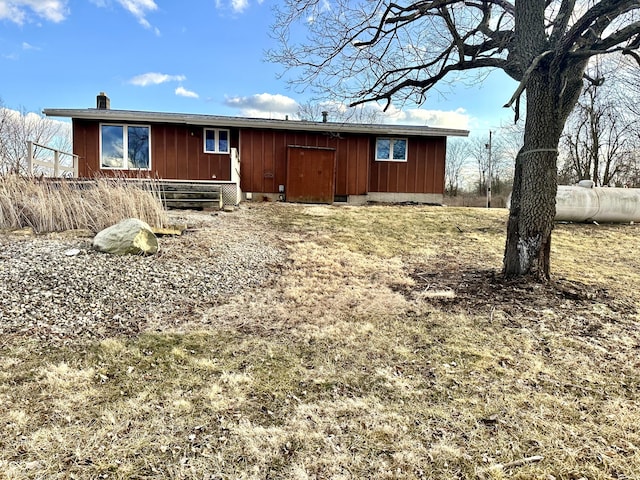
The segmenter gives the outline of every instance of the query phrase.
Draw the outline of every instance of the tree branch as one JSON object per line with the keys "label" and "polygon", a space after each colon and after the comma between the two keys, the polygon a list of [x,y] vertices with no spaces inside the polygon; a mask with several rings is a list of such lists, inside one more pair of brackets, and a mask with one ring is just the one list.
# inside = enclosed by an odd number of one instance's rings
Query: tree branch
{"label": "tree branch", "polygon": [[630,55],[631,57],[635,59],[639,66],[640,66],[640,55],[636,52],[631,50],[625,49],[626,50],[622,50],[622,53],[626,55]]}
{"label": "tree branch", "polygon": [[637,2],[622,2],[619,0],[601,0],[593,5],[580,19],[578,19],[561,40],[558,51],[559,56],[569,52],[578,42],[579,38],[586,38],[588,28],[596,27],[592,32],[598,37],[616,18],[624,13],[640,8]]}
{"label": "tree branch", "polygon": [[591,85],[596,86],[600,86],[604,83],[605,79],[604,77],[593,78],[586,73],[583,73],[583,78],[587,80]]}
{"label": "tree branch", "polygon": [[[392,96],[401,90],[409,87],[422,89],[422,93],[424,93],[432,88],[441,80],[449,74],[455,71],[461,71],[479,68],[503,68],[506,61],[495,58],[482,58],[474,61],[447,65],[435,74],[423,80],[413,79],[407,79],[398,83],[392,82],[380,81],[373,87],[363,92],[358,96],[364,97],[348,105],[352,107],[369,102],[374,102],[382,100],[387,101],[387,105],[384,110],[386,110],[390,104]],[[379,93],[375,93],[376,89]]]}
{"label": "tree branch", "polygon": [[557,15],[553,24],[553,30],[550,36],[550,41],[553,46],[557,41],[565,32],[569,23],[575,4],[575,0],[563,0]]}
{"label": "tree branch", "polygon": [[506,0],[486,0],[480,3],[468,0],[463,2],[467,6],[472,6],[481,9],[485,5],[495,5],[500,7],[511,15],[515,14],[515,8],[514,3]]}
{"label": "tree branch", "polygon": [[625,42],[629,41],[634,37],[640,35],[640,21],[631,24],[615,32],[603,39],[597,40],[587,43],[585,38],[585,45],[570,53],[569,56],[579,57],[590,56],[594,56],[593,52],[610,53],[614,51],[619,51],[630,48],[627,46],[623,46],[613,49],[613,48]]}
{"label": "tree branch", "polygon": [[524,73],[521,81],[518,87],[508,102],[504,105],[504,109],[510,107],[517,98],[519,98],[525,89],[528,82],[529,78],[535,69],[542,60],[549,54],[554,53],[550,50],[547,50],[534,58],[531,64]]}

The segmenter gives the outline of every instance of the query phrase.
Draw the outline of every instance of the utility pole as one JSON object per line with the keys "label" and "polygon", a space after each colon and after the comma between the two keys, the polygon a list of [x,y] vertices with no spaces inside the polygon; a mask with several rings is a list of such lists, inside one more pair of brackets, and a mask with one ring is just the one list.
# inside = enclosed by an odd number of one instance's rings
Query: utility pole
{"label": "utility pole", "polygon": [[491,208],[491,193],[492,171],[492,131],[489,131],[489,142],[485,145],[488,151],[488,166],[487,171],[488,169],[487,192],[487,208]]}

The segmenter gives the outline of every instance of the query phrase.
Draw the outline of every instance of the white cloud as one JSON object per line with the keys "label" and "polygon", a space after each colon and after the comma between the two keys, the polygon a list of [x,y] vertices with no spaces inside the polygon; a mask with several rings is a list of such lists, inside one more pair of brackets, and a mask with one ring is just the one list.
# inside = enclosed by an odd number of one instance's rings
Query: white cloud
{"label": "white cloud", "polygon": [[215,0],[214,2],[216,9],[223,10],[230,10],[236,14],[240,14],[246,11],[250,7],[252,3],[258,5],[262,5],[264,2],[264,0]]}
{"label": "white cloud", "polygon": [[149,72],[144,74],[138,75],[132,78],[128,83],[138,86],[143,86],[156,85],[168,82],[179,81],[183,81],[187,78],[183,75],[171,75],[155,72]]}
{"label": "white cloud", "polygon": [[[322,13],[327,12],[332,10],[331,3],[327,0],[321,0],[320,6],[316,6],[312,11],[313,13],[306,17],[306,23],[313,24],[316,20]],[[261,1],[258,3],[262,3]]]}
{"label": "white cloud", "polygon": [[[160,35],[160,31],[157,27],[153,27],[146,17],[150,13],[156,11],[158,7],[154,0],[117,0],[118,3],[126,10],[133,15],[144,28],[153,30],[156,35]],[[107,7],[109,4],[109,0],[89,0],[95,5],[101,8]]]}
{"label": "white cloud", "polygon": [[295,114],[298,110],[299,106],[297,102],[291,98],[280,94],[276,94],[262,93],[244,97],[230,97],[225,100],[225,104],[230,107],[237,108],[243,116],[265,118],[273,118],[273,116]]}
{"label": "white cloud", "polygon": [[418,108],[416,109],[398,109],[392,106],[385,112],[380,112],[380,116],[385,123],[413,125],[422,125],[432,127],[452,128],[461,129],[468,129],[471,118],[462,107],[452,111],[432,110]]}
{"label": "white cloud", "polygon": [[249,4],[248,0],[231,0],[231,6],[234,12],[238,13],[242,13],[249,5]]}
{"label": "white cloud", "polygon": [[175,95],[190,98],[199,98],[199,96],[196,92],[190,91],[180,86],[175,89]]}
{"label": "white cloud", "polygon": [[147,13],[157,10],[157,6],[154,0],[118,0],[122,7],[124,8],[137,18],[140,24],[147,28],[151,28],[150,24],[146,18]]}
{"label": "white cloud", "polygon": [[62,21],[67,17],[69,10],[67,6],[68,0],[0,0],[0,19],[6,19],[12,21],[17,24],[22,25],[25,21],[32,20],[33,16],[53,22],[58,23]]}
{"label": "white cloud", "polygon": [[329,121],[343,121],[359,123],[393,124],[402,125],[412,125],[445,128],[468,129],[472,118],[461,108],[452,111],[432,110],[420,108],[400,109],[392,105],[387,110],[383,111],[384,105],[376,103],[367,103],[351,108],[347,104],[335,101],[324,101],[316,105],[310,113],[316,116],[323,110],[329,111]]}
{"label": "white cloud", "polygon": [[39,50],[41,49],[37,47],[30,44],[26,42],[23,42],[22,45],[22,49],[25,50]]}

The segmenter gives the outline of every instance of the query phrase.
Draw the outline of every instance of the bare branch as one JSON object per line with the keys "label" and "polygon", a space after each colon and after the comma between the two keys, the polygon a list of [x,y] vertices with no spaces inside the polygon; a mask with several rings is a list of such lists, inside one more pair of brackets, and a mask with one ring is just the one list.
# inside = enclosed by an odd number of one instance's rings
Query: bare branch
{"label": "bare branch", "polygon": [[563,0],[557,15],[553,24],[553,30],[550,39],[551,43],[555,44],[560,37],[565,33],[575,6],[575,0]]}
{"label": "bare branch", "polygon": [[587,80],[591,85],[596,86],[601,86],[604,82],[605,81],[604,77],[600,76],[597,78],[593,78],[586,73],[583,73],[583,78]]}
{"label": "bare branch", "polygon": [[603,39],[594,41],[584,45],[568,55],[574,57],[581,57],[597,55],[599,53],[609,53],[616,52],[628,49],[626,45],[622,46],[625,42],[629,42],[640,34],[640,21],[638,21],[626,26]]}
{"label": "bare branch", "polygon": [[506,108],[511,107],[514,101],[519,98],[526,88],[527,83],[533,71],[537,68],[538,64],[542,61],[542,59],[554,52],[547,50],[535,58],[525,72],[520,83],[518,87],[508,102],[503,106]]}
{"label": "bare branch", "polygon": [[372,90],[362,93],[362,98],[349,104],[352,107],[368,102],[384,100],[388,102],[386,109],[390,104],[392,97],[398,92],[408,87],[419,88],[424,93],[430,89],[449,74],[455,71],[461,71],[484,67],[487,68],[502,68],[505,61],[494,58],[486,58],[482,59],[478,59],[472,62],[448,65],[435,74],[424,80],[408,79],[394,85],[384,83],[378,90],[382,92],[377,94]]}
{"label": "bare branch", "polygon": [[622,51],[623,54],[631,56],[634,60],[635,59],[639,66],[640,66],[640,56],[637,52],[630,50],[626,49]]}
{"label": "bare branch", "polygon": [[482,2],[466,1],[463,3],[468,6],[472,6],[477,8],[481,8],[486,5],[494,5],[498,6],[511,15],[515,14],[515,7],[513,3],[505,0],[486,0]]}
{"label": "bare branch", "polygon": [[[559,44],[558,51],[559,55],[570,52],[581,39],[586,40],[591,36],[595,36],[592,41],[598,38],[613,21],[622,14],[638,9],[640,6],[636,1],[627,2],[618,0],[601,0],[593,5],[581,18],[577,20],[567,33],[563,37]],[[591,32],[587,31],[592,28]]]}

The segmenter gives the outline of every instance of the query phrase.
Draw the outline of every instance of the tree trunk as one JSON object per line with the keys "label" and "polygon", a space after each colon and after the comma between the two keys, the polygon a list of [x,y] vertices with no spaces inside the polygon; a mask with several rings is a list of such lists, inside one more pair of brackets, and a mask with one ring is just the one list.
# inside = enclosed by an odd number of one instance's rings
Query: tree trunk
{"label": "tree trunk", "polygon": [[555,200],[557,189],[557,150],[561,133],[564,125],[564,120],[559,112],[557,97],[543,75],[534,74],[527,85],[527,109],[524,144],[516,159],[513,189],[507,231],[503,270],[504,276],[531,276],[538,281],[547,281],[550,277],[550,258],[551,236],[555,214]]}

